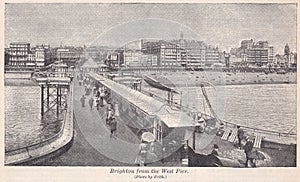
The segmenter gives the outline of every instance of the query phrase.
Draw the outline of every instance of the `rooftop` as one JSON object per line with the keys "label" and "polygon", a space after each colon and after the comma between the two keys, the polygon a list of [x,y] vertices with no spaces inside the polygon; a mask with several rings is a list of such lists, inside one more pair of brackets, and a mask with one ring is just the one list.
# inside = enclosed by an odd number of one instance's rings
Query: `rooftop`
{"label": "rooftop", "polygon": [[12,45],[22,45],[29,44],[31,43],[25,42],[13,42],[9,44]]}

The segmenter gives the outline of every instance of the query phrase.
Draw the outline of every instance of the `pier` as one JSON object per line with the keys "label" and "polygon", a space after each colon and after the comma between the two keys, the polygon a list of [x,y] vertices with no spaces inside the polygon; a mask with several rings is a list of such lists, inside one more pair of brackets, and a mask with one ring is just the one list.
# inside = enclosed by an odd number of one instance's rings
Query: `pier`
{"label": "pier", "polygon": [[[32,77],[41,89],[41,113],[42,117],[48,114],[55,116],[59,120],[63,120],[63,125],[60,131],[55,135],[44,141],[20,148],[16,150],[6,151],[5,160],[5,165],[16,165],[31,162],[52,154],[70,144],[73,139],[74,126],[73,121],[73,113],[77,120],[77,130],[84,139],[75,139],[80,141],[84,140],[94,146],[97,151],[96,156],[105,156],[119,162],[123,165],[135,165],[135,159],[138,154],[138,147],[141,141],[140,138],[143,132],[151,132],[155,138],[155,148],[154,152],[158,158],[153,161],[156,166],[164,165],[160,160],[170,157],[186,144],[198,154],[209,154],[212,143],[224,142],[233,144],[237,141],[236,130],[236,124],[224,121],[224,127],[212,129],[207,134],[200,134],[195,131],[196,122],[195,117],[195,112],[186,107],[168,102],[144,91],[137,84],[133,89],[127,86],[116,82],[114,79],[119,80],[111,75],[101,75],[91,72],[86,74],[91,80],[98,83],[109,91],[111,96],[111,102],[117,114],[118,125],[118,129],[121,133],[118,140],[110,140],[108,128],[105,124],[106,111],[104,107],[98,111],[91,110],[87,107],[81,109],[79,98],[84,93],[83,88],[76,84],[74,89],[73,72],[59,64],[56,70],[50,69],[44,72],[36,72]],[[245,126],[242,126],[248,136],[254,135],[254,148],[282,148],[282,145],[292,145],[296,143],[295,135],[288,133],[283,133],[261,130]],[[182,161],[180,165],[185,166],[190,164],[185,157],[184,159],[176,159],[177,163]],[[174,160],[166,160],[166,164],[175,161]],[[120,152],[111,152],[118,148]],[[216,136],[218,130],[220,133],[220,137]],[[207,114],[206,119],[212,118]],[[75,144],[74,151],[78,148]],[[100,133],[105,136],[99,137]],[[119,165],[116,162],[111,164]]]}

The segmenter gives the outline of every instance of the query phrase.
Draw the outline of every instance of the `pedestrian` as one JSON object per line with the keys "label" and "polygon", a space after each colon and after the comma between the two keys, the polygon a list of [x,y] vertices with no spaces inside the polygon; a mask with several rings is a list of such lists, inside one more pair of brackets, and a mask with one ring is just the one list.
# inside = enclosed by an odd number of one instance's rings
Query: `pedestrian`
{"label": "pedestrian", "polygon": [[148,142],[142,140],[142,141],[139,147],[139,152],[137,157],[135,161],[136,164],[137,162],[138,166],[145,166],[147,156],[149,145],[148,147]]}
{"label": "pedestrian", "polygon": [[117,123],[114,116],[113,115],[110,122],[111,136],[110,134],[111,139],[113,137],[117,138],[116,137]]}
{"label": "pedestrian", "polygon": [[99,110],[99,108],[100,98],[98,97],[96,97],[96,109]]}
{"label": "pedestrian", "polygon": [[90,109],[92,110],[93,105],[94,101],[94,100],[92,96],[89,100]]}
{"label": "pedestrian", "polygon": [[109,125],[113,117],[113,113],[112,108],[108,108],[107,114],[106,123],[107,124]]}
{"label": "pedestrian", "polygon": [[242,128],[241,129],[239,125],[237,125],[237,129],[239,130],[237,130],[238,144],[240,150],[242,148],[241,143],[242,140],[244,136],[244,132]]}
{"label": "pedestrian", "polygon": [[202,115],[200,118],[198,114],[198,123],[197,121],[198,130],[201,134],[202,133],[204,132],[206,127],[206,123],[205,119],[202,118]]}
{"label": "pedestrian", "polygon": [[[250,158],[250,155],[252,151],[253,147],[253,143],[251,137],[250,139],[248,136],[247,141],[244,147],[244,151],[246,155],[246,159],[245,166],[248,167],[249,160],[251,163],[254,161]],[[252,163],[251,165],[252,167]]]}
{"label": "pedestrian", "polygon": [[82,105],[82,107],[85,107],[85,96],[83,94],[80,100]]}
{"label": "pedestrian", "polygon": [[99,106],[102,107],[104,106],[103,101],[103,97],[100,97],[99,100]]}
{"label": "pedestrian", "polygon": [[96,97],[100,97],[100,91],[98,89],[96,92]]}
{"label": "pedestrian", "polygon": [[93,95],[95,95],[97,91],[97,89],[94,83],[93,90]]}
{"label": "pedestrian", "polygon": [[219,147],[217,146],[219,145],[215,144],[213,145],[213,149],[211,153],[211,154],[217,156],[219,155],[218,152]]}
{"label": "pedestrian", "polygon": [[87,86],[87,95],[90,95],[91,91],[91,85],[89,83]]}

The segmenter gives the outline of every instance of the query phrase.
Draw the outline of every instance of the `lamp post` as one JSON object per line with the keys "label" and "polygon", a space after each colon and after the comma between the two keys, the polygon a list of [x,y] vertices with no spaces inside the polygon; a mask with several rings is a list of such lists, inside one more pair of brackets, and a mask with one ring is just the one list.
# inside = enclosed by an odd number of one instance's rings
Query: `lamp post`
{"label": "lamp post", "polygon": [[193,117],[195,125],[193,129],[193,135],[192,133],[193,140],[192,147],[194,151],[196,147],[196,124],[198,117],[197,119],[198,115],[197,117],[197,110],[195,113],[194,107],[192,112],[194,119]]}
{"label": "lamp post", "polygon": [[120,53],[117,54],[118,68],[118,76],[120,76]]}
{"label": "lamp post", "polygon": [[[184,82],[187,89],[187,103],[186,107],[189,107],[189,91],[188,87],[187,82],[183,81],[185,80],[179,79],[180,80]],[[183,94],[182,96],[182,91],[180,91],[181,95],[180,93],[181,97],[180,98],[180,105],[181,107],[183,100],[182,98]]]}

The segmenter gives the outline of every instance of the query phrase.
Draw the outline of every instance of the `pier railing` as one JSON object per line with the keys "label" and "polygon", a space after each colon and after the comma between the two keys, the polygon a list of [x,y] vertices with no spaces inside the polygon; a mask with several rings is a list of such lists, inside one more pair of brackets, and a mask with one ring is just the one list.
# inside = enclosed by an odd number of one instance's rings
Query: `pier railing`
{"label": "pier railing", "polygon": [[[70,83],[70,88],[69,95],[67,99],[67,110],[65,111],[64,118],[62,124],[62,126],[59,131],[54,135],[42,141],[38,142],[19,148],[11,150],[5,151],[5,164],[11,164],[18,163],[42,156],[53,151],[57,150],[68,143],[72,138],[73,134],[73,83]],[[65,138],[61,136],[66,135]]]}
{"label": "pier railing", "polygon": [[297,134],[293,132],[281,132],[269,130],[262,129],[245,126],[239,124],[233,123],[226,121],[221,121],[223,122],[225,127],[230,128],[236,128],[237,125],[241,126],[241,128],[251,135],[255,134],[256,135],[260,134],[258,135],[264,136],[267,140],[274,141],[280,141],[288,143],[294,143],[296,142]]}

